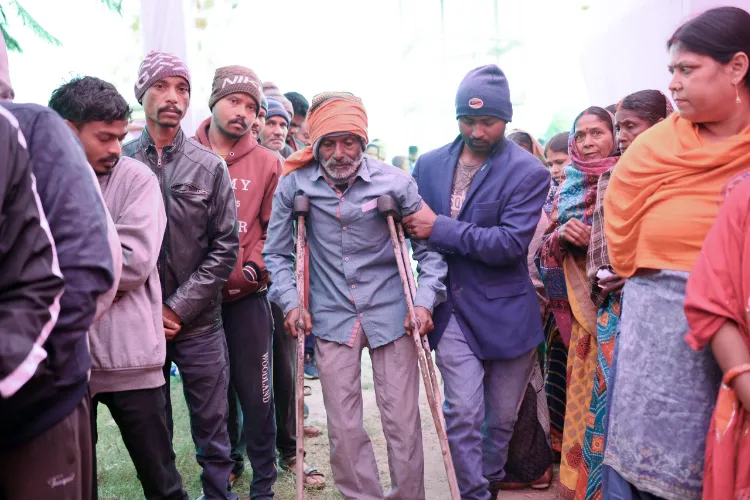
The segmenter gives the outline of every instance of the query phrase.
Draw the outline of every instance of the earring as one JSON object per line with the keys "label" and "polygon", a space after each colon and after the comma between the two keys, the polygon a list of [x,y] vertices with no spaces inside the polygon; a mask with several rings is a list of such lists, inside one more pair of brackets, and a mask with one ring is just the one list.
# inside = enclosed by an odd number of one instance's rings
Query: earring
{"label": "earring", "polygon": [[735,101],[738,105],[742,103],[741,99],[739,95],[738,88],[738,83],[735,82],[734,85],[735,85],[736,95],[736,101]]}

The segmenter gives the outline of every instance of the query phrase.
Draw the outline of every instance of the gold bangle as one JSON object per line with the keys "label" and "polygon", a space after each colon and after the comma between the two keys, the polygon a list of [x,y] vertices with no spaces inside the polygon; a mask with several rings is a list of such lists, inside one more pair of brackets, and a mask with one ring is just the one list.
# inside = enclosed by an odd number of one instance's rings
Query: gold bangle
{"label": "gold bangle", "polygon": [[722,381],[724,385],[728,385],[738,376],[745,373],[750,372],[750,363],[746,363],[735,367],[729,370],[725,373]]}

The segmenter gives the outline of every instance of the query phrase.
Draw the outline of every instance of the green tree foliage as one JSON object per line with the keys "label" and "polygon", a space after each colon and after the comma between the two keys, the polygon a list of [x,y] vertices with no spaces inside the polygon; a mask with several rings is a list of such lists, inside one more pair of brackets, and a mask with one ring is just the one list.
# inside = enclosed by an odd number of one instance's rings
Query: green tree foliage
{"label": "green tree foliage", "polygon": [[[19,42],[10,32],[10,27],[9,16],[13,16],[18,21],[27,29],[31,30],[36,36],[50,44],[56,46],[62,46],[61,42],[53,35],[37,22],[21,4],[20,0],[0,0],[0,31],[5,41],[9,51],[22,52],[22,48]],[[122,0],[98,0],[110,10],[122,15]]]}
{"label": "green tree foliage", "polygon": [[571,130],[573,120],[576,114],[574,111],[569,110],[556,111],[547,129],[542,136],[547,140],[558,133],[567,132]]}

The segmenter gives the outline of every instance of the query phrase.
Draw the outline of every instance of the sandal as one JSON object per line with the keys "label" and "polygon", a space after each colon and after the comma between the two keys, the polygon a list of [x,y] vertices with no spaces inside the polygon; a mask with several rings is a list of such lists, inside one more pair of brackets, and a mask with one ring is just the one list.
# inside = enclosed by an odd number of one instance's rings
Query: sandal
{"label": "sandal", "polygon": [[230,475],[229,480],[230,489],[235,486],[234,485],[237,480],[239,480],[242,475],[242,473],[237,474],[233,471]]}
{"label": "sandal", "polygon": [[244,465],[240,467],[235,466],[235,467],[232,471],[229,477],[229,481],[230,489],[234,486],[235,482],[239,480],[242,476],[244,472]]}
{"label": "sandal", "polygon": [[[325,488],[326,484],[324,474],[318,471],[316,467],[312,466],[309,466],[303,470],[304,478],[303,484],[305,489],[312,490],[321,490]],[[296,475],[296,457],[292,457],[280,461],[280,465],[281,469],[293,475]],[[307,478],[319,477],[323,479],[323,482],[317,483],[307,483]]]}
{"label": "sandal", "polygon": [[551,485],[554,473],[553,472],[553,466],[550,466],[543,476],[535,481],[531,483],[530,488],[537,490],[548,489]]}
{"label": "sandal", "polygon": [[304,426],[303,431],[304,429],[304,436],[308,438],[313,438],[318,437],[322,434],[322,430],[319,428],[315,426]]}

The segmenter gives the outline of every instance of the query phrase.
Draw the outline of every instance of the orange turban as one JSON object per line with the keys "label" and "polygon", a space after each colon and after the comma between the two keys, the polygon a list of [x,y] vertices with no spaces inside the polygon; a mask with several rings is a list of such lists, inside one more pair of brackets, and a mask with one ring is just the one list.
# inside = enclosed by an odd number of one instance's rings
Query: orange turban
{"label": "orange turban", "polygon": [[295,153],[285,161],[283,174],[286,175],[295,170],[304,167],[314,160],[314,149],[317,145],[319,140],[330,134],[339,133],[349,133],[359,136],[366,145],[369,141],[367,129],[368,123],[366,111],[361,100],[350,93],[338,92],[331,92],[316,95],[313,99],[307,117],[307,125],[311,138],[311,145]]}

